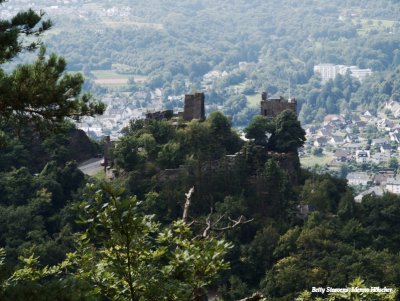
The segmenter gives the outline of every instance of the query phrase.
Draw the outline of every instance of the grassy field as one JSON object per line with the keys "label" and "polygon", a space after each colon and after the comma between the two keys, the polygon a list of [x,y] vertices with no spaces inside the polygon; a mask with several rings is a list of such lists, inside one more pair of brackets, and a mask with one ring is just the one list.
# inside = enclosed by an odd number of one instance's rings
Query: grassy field
{"label": "grassy field", "polygon": [[103,21],[103,24],[108,27],[114,28],[125,27],[123,28],[129,27],[148,28],[154,29],[157,30],[162,30],[164,29],[163,24],[157,23],[149,23],[133,21]]}
{"label": "grassy field", "polygon": [[143,82],[147,80],[146,76],[131,74],[122,74],[117,72],[113,70],[94,70],[90,72],[95,76],[94,83],[100,85],[116,87],[119,86],[123,86],[127,84],[128,83],[128,79],[133,77],[135,81],[135,82],[139,83]]}
{"label": "grassy field", "polygon": [[316,165],[323,166],[321,165],[326,165],[330,164],[333,159],[334,158],[330,155],[325,155],[321,156],[309,156],[301,157],[300,160],[302,167],[306,168],[310,167],[314,167]]}
{"label": "grassy field", "polygon": [[98,85],[111,86],[123,86],[127,85],[128,81],[128,78],[111,78],[107,79],[96,79],[95,78],[94,83]]}
{"label": "grassy field", "polygon": [[256,93],[256,94],[246,96],[249,107],[258,108],[260,107],[261,95]]}
{"label": "grassy field", "polygon": [[126,80],[129,76],[133,76],[134,75],[124,74],[120,74],[113,70],[93,70],[92,73],[96,78],[97,79],[122,79],[126,78]]}
{"label": "grassy field", "polygon": [[[247,105],[250,107],[255,108],[259,108],[261,99],[261,95],[258,93],[254,93],[256,94],[249,95],[245,95],[245,96],[247,100]],[[231,89],[233,89],[237,90],[238,93],[243,93],[243,91],[246,87],[246,82],[242,82],[242,83],[235,85],[230,86]]]}
{"label": "grassy field", "polygon": [[361,35],[367,34],[369,31],[374,30],[383,30],[387,28],[391,28],[397,23],[399,22],[390,20],[367,19],[354,19],[352,20],[353,24],[361,24],[362,28],[357,31]]}
{"label": "grassy field", "polygon": [[104,170],[103,170],[99,172],[93,176],[95,178],[99,180],[106,180],[106,172],[105,174]]}
{"label": "grassy field", "polygon": [[83,8],[86,10],[95,11],[100,11],[102,10],[102,6],[98,4],[91,2],[93,3],[87,3],[83,4]]}
{"label": "grassy field", "polygon": [[127,85],[129,77],[131,77],[127,74],[120,74],[112,70],[96,70],[92,71],[92,73],[95,78],[94,83],[98,85],[110,87],[119,87]]}

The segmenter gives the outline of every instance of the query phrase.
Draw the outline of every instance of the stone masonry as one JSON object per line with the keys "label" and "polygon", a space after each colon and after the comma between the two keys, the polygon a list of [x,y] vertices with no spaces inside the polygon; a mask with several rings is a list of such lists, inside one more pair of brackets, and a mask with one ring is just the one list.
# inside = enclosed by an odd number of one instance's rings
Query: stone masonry
{"label": "stone masonry", "polygon": [[204,100],[205,98],[204,93],[197,93],[193,94],[189,94],[185,95],[183,118],[186,121],[190,121],[194,119],[200,120],[201,121],[205,120],[205,111]]}
{"label": "stone masonry", "polygon": [[276,98],[268,98],[268,96],[267,92],[263,92],[262,94],[261,107],[261,115],[262,115],[268,118],[274,118],[278,115],[283,111],[288,109],[294,111],[297,115],[297,102],[294,98],[286,99],[281,96],[282,97]]}

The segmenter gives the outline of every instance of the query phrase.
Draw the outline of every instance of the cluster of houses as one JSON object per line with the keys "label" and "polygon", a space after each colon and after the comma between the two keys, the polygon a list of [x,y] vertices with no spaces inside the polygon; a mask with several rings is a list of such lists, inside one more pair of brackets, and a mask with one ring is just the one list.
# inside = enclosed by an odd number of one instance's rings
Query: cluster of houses
{"label": "cluster of houses", "polygon": [[106,94],[102,97],[101,101],[107,105],[106,110],[103,115],[94,117],[84,117],[77,125],[77,127],[85,131],[88,136],[94,139],[98,140],[105,136],[111,136],[112,140],[117,140],[121,135],[121,130],[129,124],[130,120],[144,118],[149,111],[154,111],[162,109],[162,90],[158,89],[149,92],[139,91],[132,94],[127,92],[111,93]]}
{"label": "cluster of houses", "polygon": [[361,202],[363,197],[367,195],[373,195],[382,196],[386,192],[397,194],[400,194],[400,179],[396,178],[395,172],[388,170],[384,171],[379,171],[375,173],[361,172],[352,172],[348,174],[346,178],[348,181],[349,185],[361,187],[363,188],[361,192],[355,197],[355,202]]}
{"label": "cluster of houses", "polygon": [[[400,124],[383,116],[375,117],[368,111],[361,115],[351,115],[346,117],[343,115],[327,115],[321,127],[311,126],[306,128],[307,140],[316,148],[321,148],[325,153],[331,152],[335,161],[341,163],[353,161],[357,163],[373,163],[378,165],[389,161],[392,156],[396,154],[398,150],[395,146],[400,143]],[[376,138],[369,138],[375,134]]]}
{"label": "cluster of houses", "polygon": [[375,116],[368,111],[359,114],[337,115],[326,115],[321,126],[313,125],[307,126],[306,131],[308,147],[300,152],[300,156],[306,156],[306,151],[332,158],[327,167],[336,171],[342,166],[351,166],[347,178],[349,185],[355,186],[360,193],[355,199],[360,202],[364,195],[371,194],[381,195],[385,192],[400,194],[400,177],[396,177],[397,161],[400,151],[400,103],[389,99]]}

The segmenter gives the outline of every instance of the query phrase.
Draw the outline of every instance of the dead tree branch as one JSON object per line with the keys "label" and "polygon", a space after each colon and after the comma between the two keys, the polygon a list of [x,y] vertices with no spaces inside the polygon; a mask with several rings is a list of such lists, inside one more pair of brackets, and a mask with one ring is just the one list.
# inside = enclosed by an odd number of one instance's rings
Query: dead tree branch
{"label": "dead tree branch", "polygon": [[[253,221],[253,219],[247,220],[245,220],[245,216],[241,215],[238,220],[234,220],[229,217],[228,218],[230,222],[227,226],[223,227],[217,227],[218,223],[227,215],[223,214],[221,215],[214,221],[211,220],[211,219],[213,211],[211,207],[211,211],[205,220],[205,227],[202,234],[195,237],[194,239],[202,239],[206,238],[210,236],[211,232],[222,232],[226,231],[231,230],[241,225],[249,223]],[[197,224],[201,224],[203,223],[197,222],[195,223]]]}
{"label": "dead tree branch", "polygon": [[188,220],[189,213],[189,209],[191,204],[191,197],[194,191],[194,185],[193,188],[192,186],[188,192],[189,193],[185,193],[186,199],[184,207],[183,216],[182,218],[184,223],[187,224]]}
{"label": "dead tree branch", "polygon": [[238,301],[259,301],[264,300],[264,296],[259,292],[257,292],[252,295],[252,296],[244,298],[245,299],[237,300]]}
{"label": "dead tree branch", "polygon": [[233,229],[240,225],[246,224],[253,221],[254,220],[253,218],[249,220],[243,220],[246,218],[242,215],[241,215],[238,220],[234,220],[229,217],[227,218],[233,223],[228,225],[228,226],[221,228],[215,228],[212,230],[217,231],[224,231]]}
{"label": "dead tree branch", "polygon": [[228,217],[229,222],[227,226],[223,227],[217,227],[221,220],[226,217],[226,214],[222,214],[217,217],[213,222],[212,218],[213,212],[213,207],[210,208],[210,212],[205,219],[204,223],[194,220],[190,223],[188,223],[189,215],[189,211],[191,204],[191,198],[194,191],[194,187],[191,187],[187,194],[185,192],[186,199],[183,212],[182,218],[184,223],[190,226],[194,224],[204,225],[205,227],[202,233],[193,238],[194,240],[208,238],[212,231],[217,232],[222,232],[234,229],[240,225],[246,224],[252,222],[254,219],[245,220],[247,219],[242,215],[237,220],[231,219],[233,218]]}

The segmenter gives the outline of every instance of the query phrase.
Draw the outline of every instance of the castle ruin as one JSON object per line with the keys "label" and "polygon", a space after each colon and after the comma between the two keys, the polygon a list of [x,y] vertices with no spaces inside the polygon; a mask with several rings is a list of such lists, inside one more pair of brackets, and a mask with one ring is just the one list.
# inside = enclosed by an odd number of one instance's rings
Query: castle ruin
{"label": "castle ruin", "polygon": [[263,92],[262,94],[261,107],[261,115],[266,117],[269,118],[274,118],[280,114],[283,111],[288,109],[291,110],[297,114],[297,101],[293,98],[285,99],[285,98],[281,96],[278,98],[268,98],[268,96],[267,92]]}
{"label": "castle ruin", "polygon": [[169,120],[178,118],[182,118],[185,122],[189,122],[194,119],[200,121],[205,121],[205,97],[204,93],[195,93],[193,94],[186,94],[184,100],[184,110],[176,113],[172,110],[157,111],[151,112],[153,111],[147,111],[146,116],[146,120],[155,120],[159,121],[164,120]]}
{"label": "castle ruin", "polygon": [[204,93],[196,93],[194,94],[187,94],[185,95],[184,106],[183,119],[186,121],[190,121],[194,119],[200,120],[201,121],[205,120],[205,111],[204,100],[205,98]]}
{"label": "castle ruin", "polygon": [[145,116],[147,120],[155,120],[159,121],[163,120],[167,120],[171,119],[174,115],[174,114],[173,110],[166,110],[162,111],[158,111],[152,112],[148,111]]}

